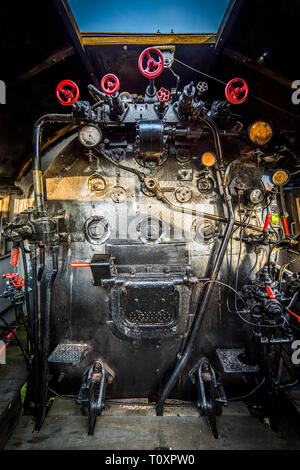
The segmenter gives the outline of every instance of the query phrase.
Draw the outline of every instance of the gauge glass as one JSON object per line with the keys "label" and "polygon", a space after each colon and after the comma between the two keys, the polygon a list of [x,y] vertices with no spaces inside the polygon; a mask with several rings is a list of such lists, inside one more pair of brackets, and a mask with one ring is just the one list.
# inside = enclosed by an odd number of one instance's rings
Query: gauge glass
{"label": "gauge glass", "polygon": [[102,138],[102,134],[100,130],[97,126],[89,124],[84,126],[79,130],[79,135],[78,135],[80,143],[83,145],[87,147],[93,147],[97,145],[101,142]]}
{"label": "gauge glass", "polygon": [[249,137],[252,142],[258,145],[263,145],[267,143],[271,139],[272,135],[272,129],[270,125],[266,122],[262,121],[256,121],[250,126],[249,131]]}
{"label": "gauge glass", "polygon": [[264,195],[262,190],[258,188],[256,188],[252,190],[249,197],[252,204],[258,204],[262,202],[264,198]]}
{"label": "gauge glass", "polygon": [[211,167],[215,164],[216,160],[215,155],[211,152],[205,152],[202,156],[201,158],[204,165],[208,167]]}
{"label": "gauge glass", "polygon": [[287,183],[289,179],[289,173],[285,170],[277,170],[272,176],[272,181],[274,184],[279,186]]}

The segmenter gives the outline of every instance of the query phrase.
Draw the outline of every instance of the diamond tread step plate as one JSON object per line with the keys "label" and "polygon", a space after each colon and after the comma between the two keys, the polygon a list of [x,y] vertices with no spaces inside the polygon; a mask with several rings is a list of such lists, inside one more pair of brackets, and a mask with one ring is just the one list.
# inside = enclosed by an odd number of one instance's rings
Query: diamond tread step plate
{"label": "diamond tread step plate", "polygon": [[216,349],[216,354],[221,364],[224,373],[230,374],[234,374],[241,373],[239,374],[252,373],[257,373],[260,369],[258,365],[251,365],[244,362],[240,359],[245,353],[245,349],[241,348],[233,348],[231,349]]}
{"label": "diamond tread step plate", "polygon": [[60,344],[56,346],[56,347],[50,355],[47,362],[54,363],[60,363],[73,364],[80,363],[82,359],[86,356],[86,352],[90,349],[89,345],[85,344]]}

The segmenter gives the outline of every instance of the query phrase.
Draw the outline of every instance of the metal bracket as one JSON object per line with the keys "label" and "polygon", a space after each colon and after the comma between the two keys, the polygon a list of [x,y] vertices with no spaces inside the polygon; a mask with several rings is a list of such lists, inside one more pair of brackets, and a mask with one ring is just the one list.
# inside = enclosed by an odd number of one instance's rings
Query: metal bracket
{"label": "metal bracket", "polygon": [[82,414],[88,415],[88,435],[93,435],[97,416],[100,416],[105,406],[104,399],[105,401],[105,393],[106,385],[112,383],[116,374],[99,358],[94,363],[85,373],[83,376],[82,383],[77,398],[77,403],[81,405]]}
{"label": "metal bracket", "polygon": [[197,386],[198,401],[197,405],[202,416],[206,416],[209,422],[213,435],[216,440],[219,437],[217,429],[216,416],[222,414],[222,405],[227,407],[228,403],[222,383],[217,382],[215,371],[207,358],[203,357],[198,362],[189,372],[189,377],[193,384]]}
{"label": "metal bracket", "polygon": [[169,68],[173,65],[174,59],[175,49],[176,47],[172,45],[173,46],[168,45],[164,45],[158,47],[162,54],[164,59],[164,66],[165,68]]}
{"label": "metal bracket", "polygon": [[97,286],[101,285],[103,279],[111,279],[112,277],[112,273],[111,256],[107,254],[95,254],[92,259],[90,265],[94,281],[94,285]]}

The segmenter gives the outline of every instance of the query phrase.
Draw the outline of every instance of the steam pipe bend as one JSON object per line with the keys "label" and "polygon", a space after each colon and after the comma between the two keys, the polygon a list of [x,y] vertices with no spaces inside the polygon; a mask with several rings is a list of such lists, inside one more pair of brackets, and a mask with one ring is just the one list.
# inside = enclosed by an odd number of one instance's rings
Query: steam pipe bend
{"label": "steam pipe bend", "polygon": [[[196,311],[195,321],[188,341],[181,359],[177,363],[173,372],[163,390],[158,402],[156,409],[156,414],[159,416],[163,415],[163,408],[165,401],[178,379],[189,358],[198,335],[205,313],[214,285],[214,283],[208,283],[201,303],[198,304]],[[234,212],[231,198],[228,187],[224,186],[223,181],[221,177],[224,192],[225,200],[228,212],[228,224],[221,244],[214,264],[211,273],[210,278],[212,281],[217,278],[231,235],[234,224]],[[218,164],[218,170],[223,176],[224,170],[224,165],[220,140],[218,130],[214,122],[206,117],[200,118],[210,129],[213,135],[214,142]]]}
{"label": "steam pipe bend", "polygon": [[43,178],[41,168],[41,159],[40,157],[42,132],[45,124],[57,123],[74,122],[76,121],[72,114],[47,114],[39,118],[34,125],[33,134],[33,179],[35,198],[36,205],[37,211],[39,215],[43,213],[45,209],[44,191],[43,184]]}

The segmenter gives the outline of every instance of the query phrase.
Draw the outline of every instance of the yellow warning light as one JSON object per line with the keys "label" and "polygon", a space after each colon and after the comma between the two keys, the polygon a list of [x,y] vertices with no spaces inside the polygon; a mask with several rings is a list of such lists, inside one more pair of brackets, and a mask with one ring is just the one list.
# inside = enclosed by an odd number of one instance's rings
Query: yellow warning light
{"label": "yellow warning light", "polygon": [[270,125],[266,122],[262,121],[255,121],[249,128],[248,133],[250,140],[254,143],[258,145],[263,145],[270,141],[270,140],[272,136],[272,129]]}
{"label": "yellow warning light", "polygon": [[208,167],[212,167],[216,163],[216,159],[214,153],[210,152],[205,152],[201,157],[203,165],[207,166]]}
{"label": "yellow warning light", "polygon": [[289,179],[289,174],[287,171],[283,170],[277,170],[272,176],[272,182],[276,185],[282,185],[286,184]]}

